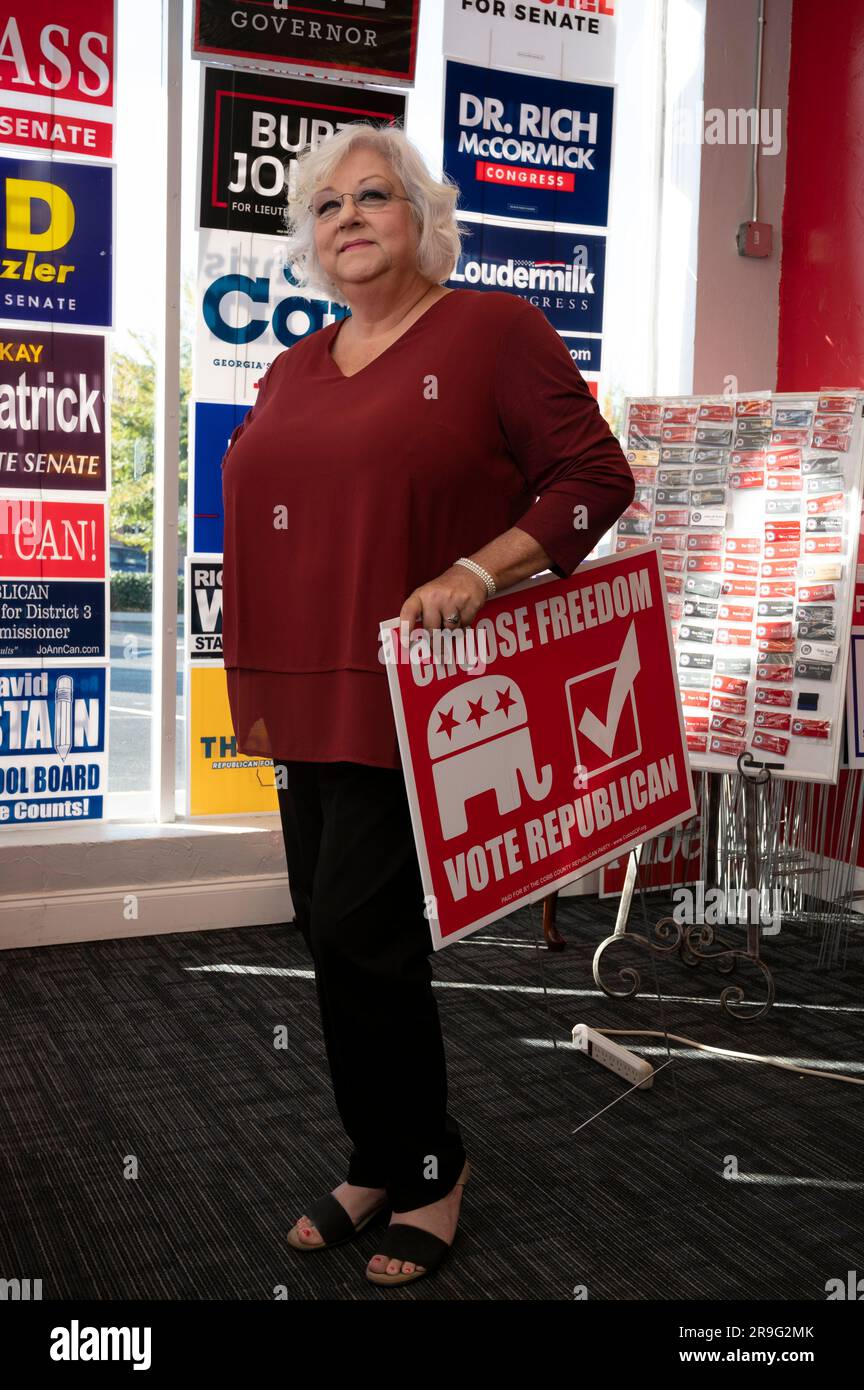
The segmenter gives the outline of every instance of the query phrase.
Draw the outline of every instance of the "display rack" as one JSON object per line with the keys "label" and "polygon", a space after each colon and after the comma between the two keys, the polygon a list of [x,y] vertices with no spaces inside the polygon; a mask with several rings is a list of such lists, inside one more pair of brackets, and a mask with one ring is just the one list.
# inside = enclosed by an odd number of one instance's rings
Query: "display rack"
{"label": "display rack", "polygon": [[627,403],[624,446],[638,486],[634,500],[615,528],[614,547],[620,551],[653,540],[661,549],[691,764],[694,770],[733,771],[742,752],[777,777],[835,783],[839,767],[864,464],[864,395],[850,390],[723,397],[631,398]]}

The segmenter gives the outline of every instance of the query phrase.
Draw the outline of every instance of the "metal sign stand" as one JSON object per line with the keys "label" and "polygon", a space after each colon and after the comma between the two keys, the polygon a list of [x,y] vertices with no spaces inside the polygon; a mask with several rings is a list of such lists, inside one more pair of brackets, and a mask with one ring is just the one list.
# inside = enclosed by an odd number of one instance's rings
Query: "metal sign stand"
{"label": "metal sign stand", "polygon": [[[606,953],[624,937],[666,957],[676,952],[690,968],[709,962],[727,974],[743,961],[761,972],[767,997],[761,1005],[746,1001],[743,987],[730,983],[721,991],[719,1003],[728,1015],[746,1022],[763,1017],[775,999],[774,976],[761,955],[762,935],[794,922],[821,931],[819,966],[844,960],[849,932],[864,931],[864,916],[852,906],[864,893],[855,889],[855,871],[864,815],[864,773],[850,771],[844,795],[835,799],[833,813],[829,817],[830,786],[775,780],[770,765],[756,763],[746,751],[738,761],[738,776],[708,772],[701,773],[702,881],[706,903],[713,888],[726,908],[722,924],[702,921],[680,922],[669,915],[652,927],[654,937],[627,929],[634,893],[639,879],[642,845],[630,854],[614,932],[597,947],[592,965],[595,982],[610,997],[633,997],[642,983],[635,969],[618,972],[626,987],[614,988],[600,976]],[[726,932],[745,927],[745,942],[737,946],[717,933],[718,925]],[[827,857],[830,846],[844,858]]]}

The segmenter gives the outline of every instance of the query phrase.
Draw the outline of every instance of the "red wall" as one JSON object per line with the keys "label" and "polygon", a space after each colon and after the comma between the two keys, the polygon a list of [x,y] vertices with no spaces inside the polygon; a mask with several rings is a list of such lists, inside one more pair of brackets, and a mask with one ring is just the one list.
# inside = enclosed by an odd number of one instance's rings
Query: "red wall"
{"label": "red wall", "polygon": [[826,387],[864,387],[864,0],[794,0],[791,45],[787,140],[786,193],[783,217],[777,390],[794,391]]}
{"label": "red wall", "polygon": [[[777,390],[786,392],[828,387],[864,387],[864,0],[794,0],[792,25],[788,105],[786,187],[782,229]],[[838,844],[837,827],[830,817],[837,815],[838,793],[829,797],[829,829],[823,852],[847,858]],[[839,793],[844,793],[848,774],[840,772]],[[864,868],[864,835],[856,862]]]}

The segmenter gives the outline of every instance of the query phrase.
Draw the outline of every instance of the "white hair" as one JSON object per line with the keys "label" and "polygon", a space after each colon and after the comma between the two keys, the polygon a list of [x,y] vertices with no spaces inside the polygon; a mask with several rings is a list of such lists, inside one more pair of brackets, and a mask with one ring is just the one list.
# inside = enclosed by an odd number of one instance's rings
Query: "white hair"
{"label": "white hair", "polygon": [[286,216],[289,235],[286,245],[286,260],[299,287],[308,289],[312,296],[344,304],[344,290],[323,270],[315,243],[315,219],[309,208],[313,193],[327,181],[341,161],[356,147],[369,147],[384,158],[402,182],[418,229],[417,268],[422,276],[439,285],[451,276],[461,253],[463,230],[456,221],[455,210],[460,187],[445,173],[440,182],[431,176],[421,155],[398,125],[379,126],[367,121],[352,123],[300,156],[296,161],[294,186],[289,188]]}

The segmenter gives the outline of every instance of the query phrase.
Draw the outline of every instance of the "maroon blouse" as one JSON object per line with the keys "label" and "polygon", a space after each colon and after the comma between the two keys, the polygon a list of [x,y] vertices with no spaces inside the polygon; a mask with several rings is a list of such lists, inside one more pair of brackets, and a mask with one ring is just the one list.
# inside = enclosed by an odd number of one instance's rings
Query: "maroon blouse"
{"label": "maroon blouse", "polygon": [[[305,761],[349,761],[390,768],[401,768],[385,665],[379,659],[379,624],[398,615],[408,594],[515,525],[538,540],[560,577],[573,571],[628,505],[635,489],[631,471],[563,341],[539,309],[509,292],[460,289],[438,299],[388,348],[358,373],[346,378],[329,352],[342,320],[309,335],[275,359],[260,383],[257,401],[232,435],[222,466],[224,499],[223,637],[229,696],[238,750],[246,755]],[[574,506],[587,507],[588,527],[574,529]]]}

